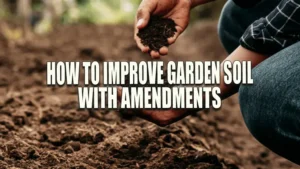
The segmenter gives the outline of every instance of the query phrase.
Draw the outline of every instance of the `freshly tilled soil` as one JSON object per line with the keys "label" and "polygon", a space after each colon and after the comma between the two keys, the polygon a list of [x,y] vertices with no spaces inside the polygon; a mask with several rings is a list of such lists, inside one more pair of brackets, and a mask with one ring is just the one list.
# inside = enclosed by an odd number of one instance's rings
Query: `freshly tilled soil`
{"label": "freshly tilled soil", "polygon": [[[132,26],[88,26],[80,25],[62,27],[55,32],[44,37],[36,37],[30,42],[23,44],[18,44],[13,48],[8,48],[7,42],[0,38],[0,168],[72,168],[76,169],[105,168],[155,168],[159,169],[174,168],[182,169],[187,168],[211,169],[228,168],[259,168],[263,169],[278,168],[285,169],[297,167],[291,163],[277,156],[265,148],[252,137],[245,126],[240,113],[238,103],[235,96],[225,101],[221,110],[217,111],[202,111],[175,124],[162,128],[140,119],[135,118],[125,119],[115,110],[79,110],[77,103],[77,87],[47,87],[46,82],[46,61],[133,61],[150,60],[149,56],[143,55],[132,40]],[[189,29],[170,50],[170,55],[165,57],[163,61],[174,60],[221,60],[225,58],[226,54],[219,43],[216,31],[216,23],[202,23]]]}

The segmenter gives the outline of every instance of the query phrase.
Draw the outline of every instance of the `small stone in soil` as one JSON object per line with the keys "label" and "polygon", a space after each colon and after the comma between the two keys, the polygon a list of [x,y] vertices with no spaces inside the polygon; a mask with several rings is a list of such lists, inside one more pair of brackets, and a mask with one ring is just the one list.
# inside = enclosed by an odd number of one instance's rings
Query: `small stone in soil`
{"label": "small stone in soil", "polygon": [[79,151],[81,148],[81,146],[79,142],[69,142],[68,145],[72,147],[74,151]]}
{"label": "small stone in soil", "polygon": [[64,151],[66,154],[70,154],[74,152],[73,148],[71,147],[73,146],[67,146],[64,150]]}

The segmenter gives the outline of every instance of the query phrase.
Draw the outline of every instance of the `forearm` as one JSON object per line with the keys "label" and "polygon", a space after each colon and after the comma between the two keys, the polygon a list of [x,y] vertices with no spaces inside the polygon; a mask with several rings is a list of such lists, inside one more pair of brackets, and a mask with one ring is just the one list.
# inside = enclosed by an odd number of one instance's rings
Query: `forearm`
{"label": "forearm", "polygon": [[191,2],[192,8],[202,4],[208,3],[216,0],[191,0]]}
{"label": "forearm", "polygon": [[[141,117],[148,120],[153,122],[161,126],[165,126],[173,123],[185,117],[194,113],[203,110],[201,109],[172,109],[170,110],[159,110],[155,111],[151,110],[149,111],[147,110],[142,113],[141,112],[140,118]],[[244,48],[240,46],[226,59],[224,61],[222,64],[223,67],[225,61],[235,62],[236,61],[251,61],[252,63],[252,68],[253,68],[267,58],[266,56],[258,53],[253,52]],[[224,74],[223,70],[221,73],[221,83],[219,87],[220,87],[221,91],[221,98],[224,99],[230,96],[238,91],[239,85],[227,85],[223,82],[225,72]]]}
{"label": "forearm", "polygon": [[[252,69],[267,58],[267,56],[262,54],[256,53],[245,48],[241,46],[238,47],[238,48],[223,61],[221,65],[221,78],[219,87],[220,87],[221,92],[220,96],[222,100],[223,100],[229,97],[238,92],[239,86],[241,85],[232,84],[228,85],[224,83],[224,78],[225,74],[223,70],[223,66],[225,61],[235,62],[236,61],[241,61],[239,62],[246,61],[251,61],[251,67]],[[179,118],[180,119],[186,116],[190,115],[195,112],[200,111],[203,109],[193,110],[188,110],[184,109],[186,110],[175,110]],[[176,118],[175,122],[177,120]]]}
{"label": "forearm", "polygon": [[[239,46],[236,50],[225,59],[222,63],[222,67],[223,67],[224,62],[227,61],[233,62],[238,61],[242,62],[243,61],[251,61],[251,67],[253,68],[266,59],[267,59],[267,56],[262,54],[257,53],[244,48],[244,47]],[[220,87],[221,91],[221,98],[224,99],[225,99],[238,92],[239,86],[240,85],[232,84],[228,85],[224,83],[224,79],[225,73],[224,75],[223,69],[220,70],[222,70],[221,75],[221,83],[219,87]]]}

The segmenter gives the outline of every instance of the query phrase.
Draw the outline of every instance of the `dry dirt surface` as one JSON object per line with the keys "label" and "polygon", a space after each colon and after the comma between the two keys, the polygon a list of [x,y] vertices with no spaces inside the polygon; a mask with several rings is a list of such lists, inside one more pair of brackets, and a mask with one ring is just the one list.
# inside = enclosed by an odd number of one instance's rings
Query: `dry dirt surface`
{"label": "dry dirt surface", "polygon": [[[4,40],[0,40],[0,168],[71,168],[75,169],[104,168],[121,168],[182,169],[186,168],[211,169],[231,168],[260,169],[285,169],[298,167],[282,158],[277,156],[261,145],[252,137],[244,125],[238,104],[237,95],[223,102],[222,110],[200,112],[177,123],[167,127],[160,127],[140,119],[123,119],[117,111],[103,110],[90,111],[77,109],[77,87],[46,87],[46,61],[132,61],[151,60],[147,54],[143,54],[137,49],[133,40],[132,26],[92,26],[74,25],[59,28],[54,32],[44,37],[36,37],[32,41],[9,48]],[[216,31],[216,23],[210,23],[202,22],[191,27],[170,50],[170,55],[165,57],[163,61],[174,60],[222,60],[227,56],[219,43]]]}

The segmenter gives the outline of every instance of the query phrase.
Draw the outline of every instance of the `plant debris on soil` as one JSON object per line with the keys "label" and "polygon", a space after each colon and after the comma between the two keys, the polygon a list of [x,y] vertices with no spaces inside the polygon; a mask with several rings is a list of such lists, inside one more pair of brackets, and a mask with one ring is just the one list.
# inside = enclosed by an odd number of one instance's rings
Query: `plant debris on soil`
{"label": "plant debris on soil", "polygon": [[160,16],[151,16],[151,18],[147,26],[143,29],[139,30],[138,34],[137,34],[139,38],[140,36],[141,42],[144,46],[148,46],[151,50],[158,51],[161,49],[160,48],[169,46],[168,39],[169,38],[173,37],[177,31],[176,28],[176,24],[173,19],[158,17]]}
{"label": "plant debris on soil", "polygon": [[[237,97],[232,97],[223,103],[222,109],[215,111],[202,111],[167,127],[160,127],[141,119],[136,118],[124,119],[116,110],[84,110],[78,109],[77,87],[73,86],[65,87],[47,87],[46,82],[46,63],[62,61],[66,62],[75,61],[81,62],[86,61],[140,61],[145,60],[150,61],[151,57],[144,57],[132,39],[133,32],[132,25],[103,25],[99,26],[87,25],[71,25],[60,27],[54,32],[44,37],[36,37],[26,44],[19,44],[10,49],[0,35],[0,169],[37,169],[41,168],[62,169],[172,169],[232,169],[236,168],[255,169],[293,169],[298,167],[293,164],[269,151],[254,139],[245,126],[238,106]],[[226,55],[218,40],[215,21],[194,26],[171,48],[169,57],[163,58],[163,61],[176,60],[222,60]],[[84,82],[84,75],[80,74],[81,82]],[[185,50],[188,46],[189,50]]]}

